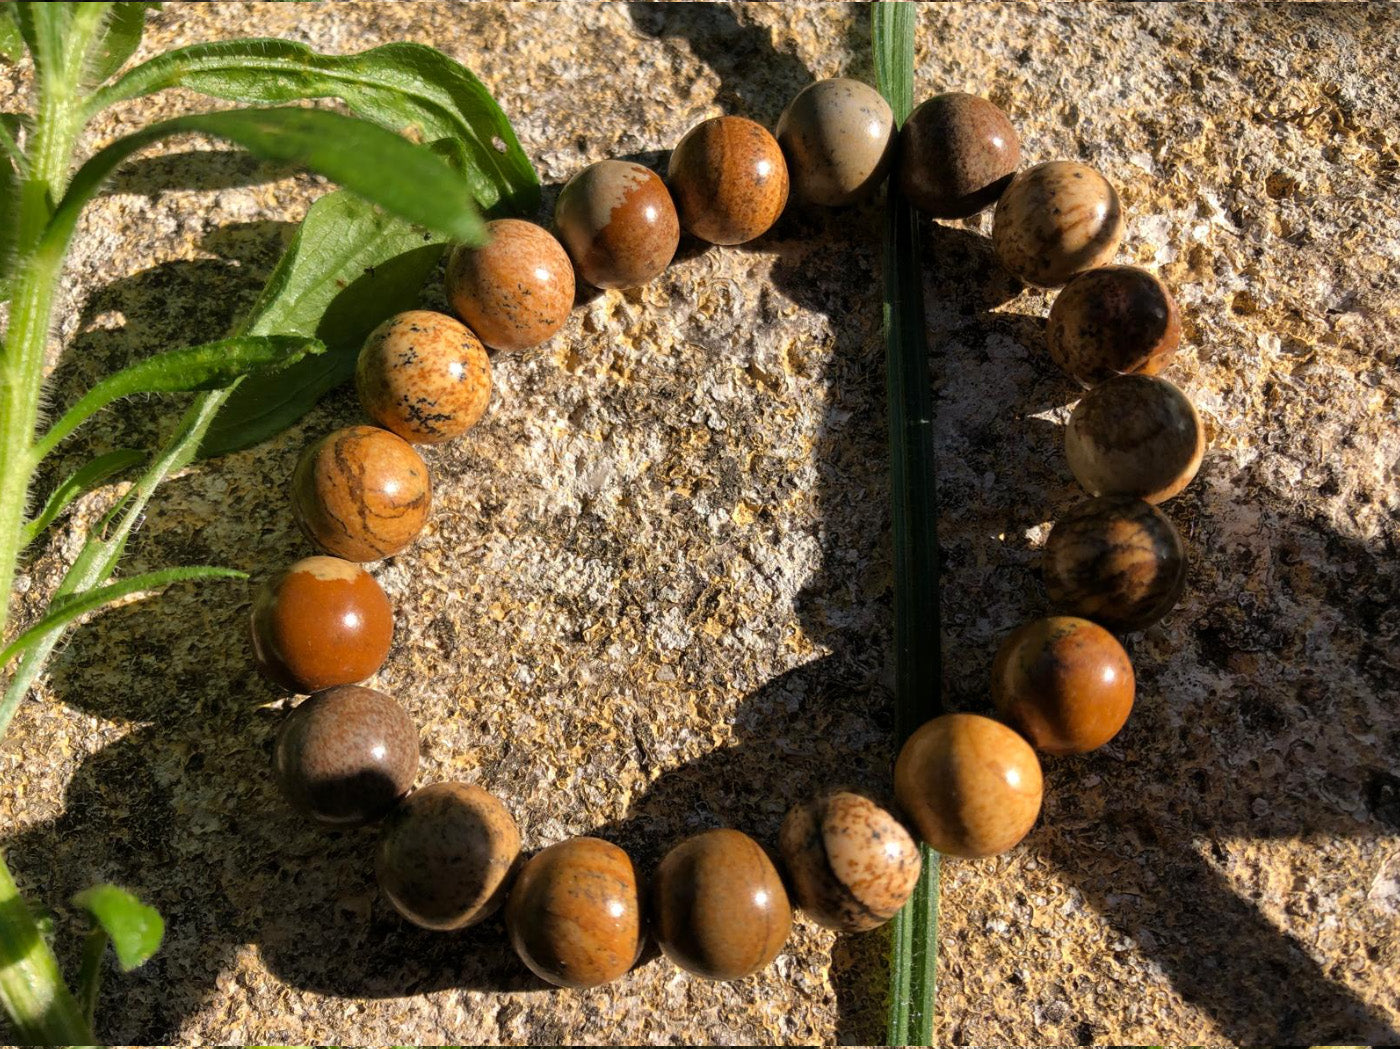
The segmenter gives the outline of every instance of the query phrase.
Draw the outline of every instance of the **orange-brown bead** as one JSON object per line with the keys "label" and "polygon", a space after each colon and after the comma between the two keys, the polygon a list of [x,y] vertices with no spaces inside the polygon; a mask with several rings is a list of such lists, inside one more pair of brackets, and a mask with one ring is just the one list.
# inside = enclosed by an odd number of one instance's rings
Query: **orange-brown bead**
{"label": "orange-brown bead", "polygon": [[1167,500],[1185,488],[1197,473],[1205,450],[1204,427],[1194,407],[1181,390],[1161,377],[1134,374],[1115,377],[1088,391],[1075,408],[1065,432],[1066,455],[1075,478],[1090,495],[1131,495],[1153,504]]}
{"label": "orange-brown bead", "polygon": [[575,286],[572,264],[562,246],[548,231],[530,222],[506,218],[487,223],[488,244],[478,247],[459,245],[451,252],[446,273],[446,292],[454,312],[488,348],[500,351],[523,350],[547,341],[565,325],[574,302]]}
{"label": "orange-brown bead", "polygon": [[789,181],[786,163],[778,143],[764,127],[744,117],[714,117],[691,129],[672,152],[667,175],[684,230],[712,244],[731,245],[754,239],[769,229],[782,213],[788,197]]}
{"label": "orange-brown bead", "polygon": [[901,190],[915,208],[939,218],[958,218],[972,215],[996,201],[1009,184],[1021,158],[1019,137],[1003,110],[984,98],[960,92],[947,92],[924,101],[910,115],[900,132],[897,174]]}
{"label": "orange-brown bead", "polygon": [[359,355],[356,371],[356,384],[362,406],[373,421],[413,443],[439,443],[461,435],[478,422],[489,404],[491,388],[490,364],[486,350],[475,334],[456,319],[434,311],[412,310],[390,317],[371,333]]}
{"label": "orange-brown bead", "polygon": [[304,450],[293,477],[293,511],[305,534],[326,553],[361,563],[387,557],[407,547],[421,531],[428,518],[431,501],[430,481],[426,465],[412,446],[391,432],[372,426],[354,426],[335,431]]}
{"label": "orange-brown bead", "polygon": [[1029,742],[1003,723],[978,715],[957,713],[934,718],[915,731],[902,748],[895,767],[895,792],[901,806],[913,822],[923,840],[939,852],[959,857],[980,858],[1002,853],[1019,843],[1035,823],[1041,807],[1043,784],[1040,764]]}
{"label": "orange-brown bead", "polygon": [[300,560],[263,585],[254,598],[250,620],[253,654],[260,671],[272,682],[293,692],[313,692],[336,685],[351,684],[367,679],[381,667],[389,651],[393,632],[393,615],[389,600],[375,579],[359,565],[336,557],[314,556]]}
{"label": "orange-brown bead", "polygon": [[1047,340],[1051,358],[1067,373],[1089,387],[1121,374],[1156,374],[1165,367],[1180,342],[1180,324],[1177,306],[1166,286],[1154,275],[1136,267],[1116,265],[1097,268],[1075,276],[1056,297],[1047,322]]}
{"label": "orange-brown bead", "polygon": [[1124,230],[1124,219],[1117,192],[1108,180],[1092,168],[1074,162],[1058,161],[1037,164],[1015,176],[999,198],[994,217],[993,246],[1004,267],[1021,279],[1042,287],[1059,287],[1079,273],[1107,264],[1114,256]]}
{"label": "orange-brown bead", "polygon": [[1051,615],[1023,625],[1008,636],[997,653],[992,672],[992,698],[1000,714],[1011,722],[1038,750],[1055,755],[1083,753],[1105,744],[1121,730],[1131,712],[1135,693],[1135,679],[1131,663],[1121,644],[1106,629],[1082,618]]}
{"label": "orange-brown bead", "polygon": [[552,845],[532,857],[518,873],[506,906],[505,919],[511,942],[519,957],[537,976],[559,987],[584,988],[598,986],[624,975],[637,960],[643,944],[642,916],[637,876],[630,858],[623,849],[595,837],[579,837]]}
{"label": "orange-brown bead", "polygon": [[659,275],[672,260],[679,242],[680,227],[675,205],[664,183],[655,173],[638,163],[616,160],[605,160],[591,165],[574,176],[560,193],[554,213],[554,228],[583,280],[596,287],[614,289],[637,287]]}

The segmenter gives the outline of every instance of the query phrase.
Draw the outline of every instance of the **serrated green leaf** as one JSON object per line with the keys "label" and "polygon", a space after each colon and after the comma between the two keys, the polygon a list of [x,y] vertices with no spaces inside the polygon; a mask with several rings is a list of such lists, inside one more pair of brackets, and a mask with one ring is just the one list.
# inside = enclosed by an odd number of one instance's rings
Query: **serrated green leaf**
{"label": "serrated green leaf", "polygon": [[114,102],[177,86],[244,104],[267,105],[318,97],[339,97],[355,113],[415,141],[429,143],[447,140],[462,157],[475,202],[487,214],[533,215],[541,200],[538,180],[508,120],[488,91],[469,70],[435,49],[416,43],[392,43],[355,55],[322,55],[299,43],[271,38],[205,43],[170,51],[134,69],[92,98],[87,109],[91,114]]}
{"label": "serrated green leaf", "polygon": [[53,490],[39,514],[25,523],[22,533],[21,544],[27,546],[43,533],[74,500],[106,483],[118,474],[144,460],[148,453],[134,449],[118,449],[95,458],[79,468]]}
{"label": "serrated green leaf", "polygon": [[154,2],[118,2],[113,4],[102,33],[97,42],[91,59],[87,76],[88,81],[94,85],[102,84],[117,72],[138,47],[143,34],[147,10],[161,5]]}
{"label": "serrated green leaf", "polygon": [[89,888],[75,895],[72,902],[87,911],[109,936],[122,970],[129,971],[140,966],[156,952],[163,938],[164,921],[155,909],[142,903],[132,894],[114,885],[104,884]]}

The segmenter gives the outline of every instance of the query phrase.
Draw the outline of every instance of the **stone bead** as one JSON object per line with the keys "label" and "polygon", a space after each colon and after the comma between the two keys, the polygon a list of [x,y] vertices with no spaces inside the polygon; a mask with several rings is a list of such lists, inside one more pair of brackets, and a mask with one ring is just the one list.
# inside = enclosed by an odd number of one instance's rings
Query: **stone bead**
{"label": "stone bead", "polygon": [[713,117],[691,129],[672,152],[667,174],[683,228],[706,242],[730,246],[752,240],[767,231],[782,213],[787,200],[789,185],[786,163],[778,143],[764,127],[743,117]]}
{"label": "stone bead", "polygon": [[354,685],[343,685],[315,693],[295,708],[283,723],[274,751],[274,768],[282,793],[295,808],[319,821],[331,825],[355,825],[383,817],[411,787],[419,763],[419,735],[415,723],[395,700],[381,692]]}
{"label": "stone bead", "polygon": [[968,858],[981,858],[1005,852],[1021,841],[1035,823],[1040,810],[1043,788],[1041,766],[1030,744],[1007,725],[980,715],[954,713],[931,719],[913,733],[900,751],[895,770],[896,797],[926,843],[941,853]]}
{"label": "stone bead", "polygon": [[414,310],[397,314],[380,324],[369,336],[358,358],[355,378],[361,404],[372,420],[413,444],[439,443],[463,434],[480,420],[489,404],[491,388],[490,364],[485,348],[475,334],[456,319],[434,311]]}
{"label": "stone bead", "polygon": [[804,88],[785,109],[777,125],[777,140],[785,156],[793,193],[802,200],[819,205],[844,206],[872,197],[888,172],[894,157],[894,126],[892,109],[876,89],[862,82],[844,77],[818,81]]}
{"label": "stone bead", "polygon": [[1124,221],[1118,196],[1112,185],[1094,169],[1075,162],[1056,161],[1035,165],[1014,177],[1001,196],[994,215],[993,246],[1002,263],[1011,273],[1032,284],[1047,288],[1063,285],[1075,275],[1111,262],[1123,234]]}
{"label": "stone bead", "polygon": [[992,696],[998,712],[1015,726],[1036,748],[1048,754],[1063,755],[1087,752],[1105,744],[1119,732],[1131,712],[1135,693],[1135,678],[1131,663],[1121,644],[1107,630],[1087,620],[1069,616],[1049,616],[1025,624],[1008,636],[997,653],[992,670]]}
{"label": "stone bead", "polygon": [[1088,387],[1123,373],[1156,374],[1164,368],[1180,342],[1180,324],[1177,306],[1168,289],[1156,276],[1137,267],[1114,265],[1090,270],[1071,279],[1055,299],[1047,322],[1047,338],[1050,355],[1058,366]]}
{"label": "stone bead", "polygon": [[674,847],[663,860],[652,879],[650,896],[652,929],[663,952],[675,964],[691,973],[713,980],[737,980],[760,970],[775,958],[784,945],[791,925],[791,910],[782,881],[765,852],[753,839],[733,829],[717,829],[693,836]]}
{"label": "stone bead", "polygon": [[889,812],[861,795],[840,790],[794,806],[789,812],[780,831],[780,850],[798,905],[822,926],[849,933],[871,930],[891,919],[910,897],[921,871],[920,851],[909,833]]}
{"label": "stone bead", "polygon": [[600,288],[632,288],[646,283],[662,273],[673,258],[679,242],[680,227],[675,205],[664,183],[654,172],[637,163],[605,159],[578,172],[563,188],[555,205],[554,223],[557,234],[585,282]]}
{"label": "stone bead", "polygon": [[566,324],[572,307],[575,291],[573,268],[563,247],[548,231],[530,222],[510,218],[494,220],[486,225],[490,241],[481,248],[458,244],[449,257],[445,279],[447,296],[455,313],[488,348],[500,351],[523,350],[547,341]]}
{"label": "stone bead", "polygon": [[388,654],[393,635],[393,615],[389,600],[374,578],[357,564],[335,557],[315,556],[300,560],[263,585],[254,598],[250,620],[253,654],[258,668],[270,681],[294,692],[310,692],[364,680],[379,670]]}
{"label": "stone bead", "polygon": [[506,905],[505,918],[512,945],[523,962],[540,978],[561,987],[586,988],[601,985],[624,975],[638,959],[644,940],[638,882],[631,859],[623,849],[595,837],[579,837],[552,845],[532,857],[519,872]]}
{"label": "stone bead", "polygon": [[1106,496],[1081,502],[1054,525],[1043,550],[1043,577],[1053,608],[1092,620],[1114,631],[1142,630],[1161,619],[1176,605],[1185,585],[1187,561],[1182,541],[1170,519],[1157,507],[1130,496]]}
{"label": "stone bead", "polygon": [[1110,379],[1086,393],[1071,415],[1065,434],[1066,453],[1073,475],[1090,495],[1131,495],[1152,503],[1160,503],[1182,491],[1197,473],[1206,447],[1203,425],[1193,405],[1175,385],[1157,376],[1127,375]]}
{"label": "stone bead", "polygon": [[433,930],[455,930],[475,924],[492,915],[504,902],[520,850],[518,826],[500,801],[480,787],[452,781],[427,785],[411,794],[386,822],[378,850],[376,868],[380,888],[402,916],[417,925]]}
{"label": "stone bead", "polygon": [[408,546],[422,530],[430,511],[431,491],[427,466],[411,445],[389,431],[369,426],[352,426],[331,433],[304,450],[293,477],[293,512],[306,535],[326,553],[362,563],[393,555]]}
{"label": "stone bead", "polygon": [[915,208],[937,218],[960,218],[973,215],[996,201],[1006,188],[1021,160],[1019,136],[1004,112],[986,99],[962,92],[949,92],[927,99],[912,112],[901,129],[897,172],[901,191]]}

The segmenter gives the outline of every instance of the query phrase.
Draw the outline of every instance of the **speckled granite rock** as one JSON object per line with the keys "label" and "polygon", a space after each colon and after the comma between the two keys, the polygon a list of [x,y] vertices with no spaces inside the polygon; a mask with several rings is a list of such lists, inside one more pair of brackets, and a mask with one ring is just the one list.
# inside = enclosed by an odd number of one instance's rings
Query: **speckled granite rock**
{"label": "speckled granite rock", "polygon": [[[1118,186],[1130,221],[1119,259],[1156,267],[1182,303],[1184,349],[1168,374],[1197,401],[1212,443],[1200,478],[1167,508],[1191,547],[1189,590],[1173,616],[1131,641],[1140,699],[1125,733],[1095,756],[1047,762],[1047,805],[1037,830],[1005,858],[944,865],[938,1042],[960,1044],[1396,1042],[1400,1016],[1400,712],[1396,710],[1400,300],[1397,194],[1400,22],[1389,7],[941,5],[920,11],[918,95],[951,88],[988,94],[1021,129],[1026,163],[1062,157],[1098,165]],[[877,210],[822,215],[792,208],[771,233],[746,248],[691,250],[648,288],[587,299],[548,347],[496,361],[493,410],[469,438],[427,452],[441,494],[425,538],[376,570],[400,615],[395,649],[374,685],[399,696],[424,727],[424,781],[476,780],[506,799],[529,849],[590,832],[630,847],[644,871],[684,833],[728,823],[772,844],[789,799],[840,782],[888,790],[892,751],[888,648],[890,595]],[[872,1042],[883,1036],[883,937],[837,938],[803,919],[774,966],[736,985],[704,984],[652,957],[618,984],[591,992],[547,991],[513,958],[498,920],[454,936],[410,929],[374,890],[371,832],[328,833],[303,824],[275,794],[268,759],[284,701],[253,674],[244,631],[251,586],[183,588],[103,614],[73,637],[0,746],[0,842],[25,889],[59,912],[60,943],[73,964],[78,924],[64,901],[95,878],[122,881],[161,907],[170,931],[156,960],[104,988],[100,1031],[111,1041],[207,1043]],[[552,192],[584,163],[617,154],[664,166],[665,151],[700,118],[733,111],[768,125],[812,77],[871,75],[865,11],[835,6],[340,4],[166,4],[142,50],[239,34],[281,35],[339,52],[404,38],[436,43],[475,69],[502,101]],[[1044,608],[1037,553],[1051,522],[1077,498],[1059,442],[1076,390],[1049,365],[1042,333],[1050,296],[1024,290],[994,264],[983,220],[928,228],[926,286],[938,404],[947,695],[955,708],[986,711],[989,665],[1000,637]],[[69,347],[53,376],[59,403],[122,361],[216,335],[249,303],[318,184],[185,139],[153,151],[125,171],[80,228],[58,331]],[[188,472],[157,498],[126,567],[229,563],[262,577],[305,552],[282,495],[302,444],[359,416],[343,392],[276,441]],[[33,616],[110,490],[58,528],[19,582],[17,615]],[[115,414],[72,455],[157,436],[161,415],[144,403]],[[196,100],[174,93],[120,107],[95,133],[91,146]],[[0,110],[24,89],[0,82]]]}

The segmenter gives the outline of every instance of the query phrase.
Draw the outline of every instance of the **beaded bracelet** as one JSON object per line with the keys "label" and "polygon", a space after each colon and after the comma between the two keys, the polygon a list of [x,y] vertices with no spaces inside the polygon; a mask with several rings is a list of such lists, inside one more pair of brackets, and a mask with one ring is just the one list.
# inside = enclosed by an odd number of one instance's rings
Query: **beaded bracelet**
{"label": "beaded bracelet", "polygon": [[679,843],[661,861],[646,892],[627,852],[596,837],[569,838],[522,860],[519,830],[503,803],[476,785],[447,782],[412,789],[419,761],[419,730],[395,699],[357,684],[378,671],[390,651],[394,617],[385,593],[361,564],[407,549],[427,521],[432,498],[429,472],[413,445],[453,440],[481,419],[491,396],[490,352],[519,351],[542,343],[562,329],[574,302],[575,276],[599,288],[632,288],[659,276],[675,255],[682,229],[710,244],[738,244],[762,235],[781,215],[790,192],[814,206],[843,206],[870,198],[891,171],[913,206],[937,218],[962,218],[995,203],[993,246],[1006,269],[1031,284],[1063,288],[1048,317],[1048,346],[1055,363],[1089,388],[1066,428],[1066,453],[1075,478],[1093,497],[1057,523],[1045,545],[1044,579],[1056,614],[1024,625],[1007,637],[994,661],[990,697],[1004,721],[962,712],[935,717],[912,734],[894,765],[895,797],[923,840],[943,854],[982,858],[1010,849],[1028,833],[1041,811],[1042,777],[1037,753],[1076,754],[1102,745],[1122,729],[1135,699],[1133,667],[1113,632],[1145,629],[1172,609],[1184,585],[1185,557],[1179,535],[1156,505],[1189,484],[1202,458],[1204,431],[1191,403],[1158,373],[1176,349],[1180,328],[1175,303],[1158,278],[1134,267],[1109,265],[1124,229],[1117,193],[1096,170],[1072,162],[1045,162],[1020,172],[1020,140],[1004,113],[982,98],[954,92],[926,100],[895,135],[891,110],[873,87],[837,78],[810,84],[786,107],[774,135],[744,117],[715,117],[690,130],[671,154],[666,182],[641,164],[605,159],[574,175],[556,201],[553,232],[515,218],[492,221],[486,247],[456,247],[447,262],[447,291],[458,318],[420,309],[395,315],[370,334],[359,357],[355,385],[373,423],[336,430],[304,450],[293,479],[293,512],[306,535],[324,554],[298,561],[260,589],[250,614],[253,651],[261,672],[280,687],[312,695],[289,714],[275,744],[275,775],[290,804],[325,825],[348,826],[386,818],[375,867],[382,892],[405,918],[429,929],[463,929],[503,908],[511,943],[528,968],[556,986],[591,987],[619,977],[638,961],[648,930],[673,963],[708,979],[735,980],[768,965],[783,947],[792,921],[789,894],[818,924],[847,933],[875,928],[895,915],[909,897],[920,871],[919,848],[895,815],[860,794],[839,790],[792,807],[777,842],[787,879],[757,842],[735,829],[709,830]]}

